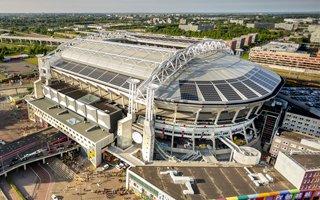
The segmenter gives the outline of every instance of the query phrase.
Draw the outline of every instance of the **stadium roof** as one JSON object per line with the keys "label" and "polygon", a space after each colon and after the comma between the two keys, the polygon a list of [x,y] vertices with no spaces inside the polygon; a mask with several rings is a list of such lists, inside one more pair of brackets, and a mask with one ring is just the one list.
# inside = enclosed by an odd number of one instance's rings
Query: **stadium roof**
{"label": "stadium roof", "polygon": [[[160,85],[155,97],[159,100],[178,102],[184,102],[202,104],[227,104],[240,103],[265,98],[273,94],[277,87],[282,84],[282,79],[276,74],[260,67],[260,66],[232,55],[231,50],[227,47],[225,42],[217,40],[208,40],[198,41],[194,40],[194,44],[191,44],[192,40],[171,37],[167,38],[154,36],[121,34],[116,32],[105,35],[99,39],[94,37],[82,38],[76,39],[60,48],[50,61],[51,66],[56,69],[127,92],[129,88],[128,80],[132,78],[139,79],[140,83],[138,89],[140,94],[144,95],[146,86],[150,83],[154,83]],[[179,50],[174,46],[169,47],[167,43],[179,43],[190,46]],[[146,40],[151,43],[141,43],[141,39]]]}
{"label": "stadium roof", "polygon": [[224,103],[222,104],[256,100],[263,98],[271,94],[282,82],[281,77],[274,73],[264,69],[258,65],[235,56],[230,55],[223,52],[215,52],[212,54],[198,57],[189,62],[187,68],[170,83],[162,87],[158,91],[157,99],[179,102],[200,103]]}

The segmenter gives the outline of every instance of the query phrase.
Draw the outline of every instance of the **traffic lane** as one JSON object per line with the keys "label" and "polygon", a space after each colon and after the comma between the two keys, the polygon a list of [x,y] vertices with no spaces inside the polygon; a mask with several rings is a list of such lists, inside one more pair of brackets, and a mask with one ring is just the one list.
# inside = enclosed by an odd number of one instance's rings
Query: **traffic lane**
{"label": "traffic lane", "polygon": [[13,155],[9,157],[4,160],[1,161],[0,165],[2,165],[4,169],[8,167],[13,166],[15,164],[19,164],[17,163],[23,162],[23,160],[19,160],[24,157],[24,155],[32,153],[40,149],[43,149],[43,146],[42,145],[38,145],[28,149],[22,153],[18,154],[13,154]]}

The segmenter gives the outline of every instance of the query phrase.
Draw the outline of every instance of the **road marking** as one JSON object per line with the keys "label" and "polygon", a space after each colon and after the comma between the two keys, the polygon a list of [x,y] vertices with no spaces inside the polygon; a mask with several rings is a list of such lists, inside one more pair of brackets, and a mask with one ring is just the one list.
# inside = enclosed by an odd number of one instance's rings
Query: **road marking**
{"label": "road marking", "polygon": [[[37,177],[39,180],[39,188],[42,182],[41,178],[40,177],[30,165],[30,168]],[[35,196],[36,198],[36,195]]]}
{"label": "road marking", "polygon": [[51,175],[42,165],[38,163],[38,164],[49,176],[49,181],[50,179],[49,184],[49,185],[47,189],[46,198],[47,200],[48,198],[48,194],[51,190],[50,187],[52,184],[52,179]]}

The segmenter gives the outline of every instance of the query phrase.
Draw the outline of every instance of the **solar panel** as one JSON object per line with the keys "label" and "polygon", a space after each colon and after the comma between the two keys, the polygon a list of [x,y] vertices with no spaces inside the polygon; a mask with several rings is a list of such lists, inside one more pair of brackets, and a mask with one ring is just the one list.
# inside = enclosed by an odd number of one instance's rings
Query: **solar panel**
{"label": "solar panel", "polygon": [[179,81],[180,91],[181,99],[186,100],[191,100],[198,101],[198,96],[196,88],[196,84],[195,86],[194,82],[186,81]]}
{"label": "solar panel", "polygon": [[238,83],[232,83],[230,84],[234,87],[241,93],[246,97],[249,99],[249,98],[253,98],[258,96],[253,92],[246,86],[242,83],[240,82],[236,82]]}
{"label": "solar panel", "polygon": [[261,85],[262,86],[263,86],[268,89],[271,90],[274,88],[274,87],[266,82],[266,81],[259,79],[255,76],[255,75],[251,77],[251,81],[252,80]]}
{"label": "solar panel", "polygon": [[83,69],[84,69],[85,66],[80,64],[78,65],[77,65],[71,69],[71,71],[77,73],[81,71]]}
{"label": "solar panel", "polygon": [[248,80],[243,81],[243,83],[250,87],[250,88],[254,90],[262,95],[268,94],[268,91],[267,91],[252,81],[248,79]]}
{"label": "solar panel", "polygon": [[114,85],[120,86],[127,80],[128,80],[129,77],[124,75],[119,74],[118,76],[117,76],[113,79],[112,80],[110,83]]}
{"label": "solar panel", "polygon": [[100,77],[99,76],[99,80],[101,80],[101,81],[109,83],[117,74],[112,72],[109,72],[109,71],[105,73]]}
{"label": "solar panel", "polygon": [[125,82],[121,87],[128,89],[129,89],[129,83],[127,82]]}
{"label": "solar panel", "polygon": [[228,101],[237,100],[242,100],[242,99],[233,89],[229,84],[217,84],[219,85],[215,85],[226,98]]}
{"label": "solar panel", "polygon": [[63,68],[64,66],[68,64],[69,63],[63,60],[61,61],[59,61],[56,65],[55,63],[55,67]]}
{"label": "solar panel", "polygon": [[263,74],[257,73],[255,76],[260,79],[264,81],[270,85],[272,85],[273,87],[276,85],[276,81],[275,83],[274,81],[270,79],[265,76],[261,75]]}
{"label": "solar panel", "polygon": [[76,64],[69,62],[69,63],[61,67],[64,69],[67,70],[71,71],[70,70],[74,67],[75,67]]}
{"label": "solar panel", "polygon": [[95,79],[99,78],[105,71],[101,70],[96,68],[95,70],[91,72],[88,76]]}
{"label": "solar panel", "polygon": [[89,74],[94,70],[96,69],[88,66],[87,67],[80,71],[79,74],[87,76]]}
{"label": "solar panel", "polygon": [[[202,94],[202,95],[206,101],[221,101],[221,99],[219,95],[213,85],[198,85],[198,86]],[[198,84],[198,82],[196,83]]]}
{"label": "solar panel", "polygon": [[259,73],[263,75],[264,76],[265,76],[270,79],[277,83],[280,81],[271,75],[261,70]]}

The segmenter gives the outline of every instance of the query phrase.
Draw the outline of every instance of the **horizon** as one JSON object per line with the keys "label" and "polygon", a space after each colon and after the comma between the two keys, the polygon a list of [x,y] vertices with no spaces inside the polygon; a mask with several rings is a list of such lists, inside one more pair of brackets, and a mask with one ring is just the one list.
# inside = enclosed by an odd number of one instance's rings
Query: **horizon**
{"label": "horizon", "polygon": [[92,0],[89,2],[85,0],[67,0],[69,1],[59,0],[52,1],[44,0],[30,0],[26,1],[20,0],[11,0],[8,1],[0,7],[0,13],[4,14],[41,13],[112,13],[213,13],[292,13],[320,13],[320,1],[316,0],[307,0],[303,1],[297,0],[269,0],[269,2],[252,0],[244,0],[240,1],[236,0],[226,0],[222,2],[215,0],[202,0],[195,2],[191,0],[162,0],[161,2],[154,0],[103,0]]}

